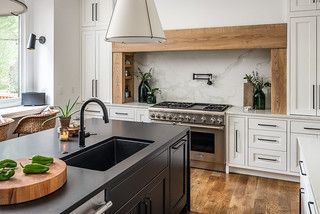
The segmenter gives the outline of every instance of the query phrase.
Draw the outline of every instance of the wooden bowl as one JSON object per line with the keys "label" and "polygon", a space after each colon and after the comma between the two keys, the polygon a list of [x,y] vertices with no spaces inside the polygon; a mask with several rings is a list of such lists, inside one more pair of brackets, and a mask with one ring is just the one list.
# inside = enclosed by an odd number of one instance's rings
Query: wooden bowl
{"label": "wooden bowl", "polygon": [[68,127],[69,135],[69,137],[73,137],[78,135],[80,128],[81,127]]}

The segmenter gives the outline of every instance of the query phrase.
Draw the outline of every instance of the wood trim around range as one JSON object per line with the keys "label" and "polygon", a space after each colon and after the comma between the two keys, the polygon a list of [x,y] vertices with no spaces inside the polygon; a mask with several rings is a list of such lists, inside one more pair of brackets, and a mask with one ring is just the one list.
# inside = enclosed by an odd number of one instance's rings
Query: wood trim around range
{"label": "wood trim around range", "polygon": [[132,44],[113,43],[113,52],[152,52],[175,51],[186,51],[209,50],[221,50],[244,49],[262,49],[285,48],[287,47],[287,24],[268,24],[264,25],[237,26],[227,27],[206,28],[192,29],[172,30],[164,31],[167,39],[165,43]]}
{"label": "wood trim around range", "polygon": [[271,49],[271,67],[272,77],[271,100],[271,111],[275,114],[287,114],[287,26],[286,22],[281,24],[272,24],[258,25],[242,26],[226,27],[174,30],[165,31],[167,42],[160,44],[127,44],[113,43],[113,103],[124,104],[124,89],[123,78],[124,63],[123,56],[125,53],[154,52],[190,51],[234,50],[241,49]]}

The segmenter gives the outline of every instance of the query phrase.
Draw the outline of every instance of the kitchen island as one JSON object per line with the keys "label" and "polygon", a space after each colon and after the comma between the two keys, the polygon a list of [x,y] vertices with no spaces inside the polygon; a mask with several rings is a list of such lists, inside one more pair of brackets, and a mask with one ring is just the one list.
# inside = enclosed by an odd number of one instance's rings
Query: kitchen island
{"label": "kitchen island", "polygon": [[[60,142],[56,129],[45,131],[0,143],[0,159],[16,159],[37,154],[55,157],[67,161],[74,157],[99,146],[103,143],[117,138],[139,140],[149,142],[149,145],[105,171],[78,167],[68,166],[68,181],[60,190],[40,199],[16,205],[0,206],[0,213],[68,213],[73,212],[78,213],[82,212],[80,208],[88,201],[100,193],[104,192],[104,202],[112,201],[113,205],[107,213],[124,213],[128,212],[137,213],[141,209],[147,209],[153,213],[162,213],[162,211],[173,213],[180,212],[183,208],[188,209],[190,198],[189,156],[190,144],[190,135],[188,127],[168,125],[140,123],[120,121],[111,121],[107,125],[100,119],[91,119],[86,121],[86,131],[97,134],[86,138],[86,148],[80,148],[76,138],[69,142]],[[90,162],[90,159],[84,159],[83,162]],[[157,203],[164,207],[156,207]],[[157,184],[161,184],[159,189]]]}

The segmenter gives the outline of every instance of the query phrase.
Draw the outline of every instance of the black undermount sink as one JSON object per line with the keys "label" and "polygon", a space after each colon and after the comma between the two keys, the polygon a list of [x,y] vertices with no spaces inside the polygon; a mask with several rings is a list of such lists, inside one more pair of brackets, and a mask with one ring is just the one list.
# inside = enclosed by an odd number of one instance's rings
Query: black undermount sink
{"label": "black undermount sink", "polygon": [[67,165],[82,168],[101,171],[105,171],[109,169],[124,160],[128,158],[149,145],[154,142],[143,140],[135,140],[119,138],[115,137],[115,138],[99,144],[82,152],[79,154],[72,155],[68,157],[65,161]]}

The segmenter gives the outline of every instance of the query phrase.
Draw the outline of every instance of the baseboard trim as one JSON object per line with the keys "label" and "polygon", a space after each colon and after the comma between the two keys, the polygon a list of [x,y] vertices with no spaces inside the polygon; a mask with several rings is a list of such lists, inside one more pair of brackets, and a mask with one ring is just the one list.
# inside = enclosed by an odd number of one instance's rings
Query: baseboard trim
{"label": "baseboard trim", "polygon": [[288,175],[280,174],[269,172],[264,172],[256,170],[251,169],[247,169],[237,168],[229,166],[229,172],[232,173],[248,175],[262,177],[274,179],[283,180],[287,181],[298,182],[300,181],[300,177],[298,176]]}

